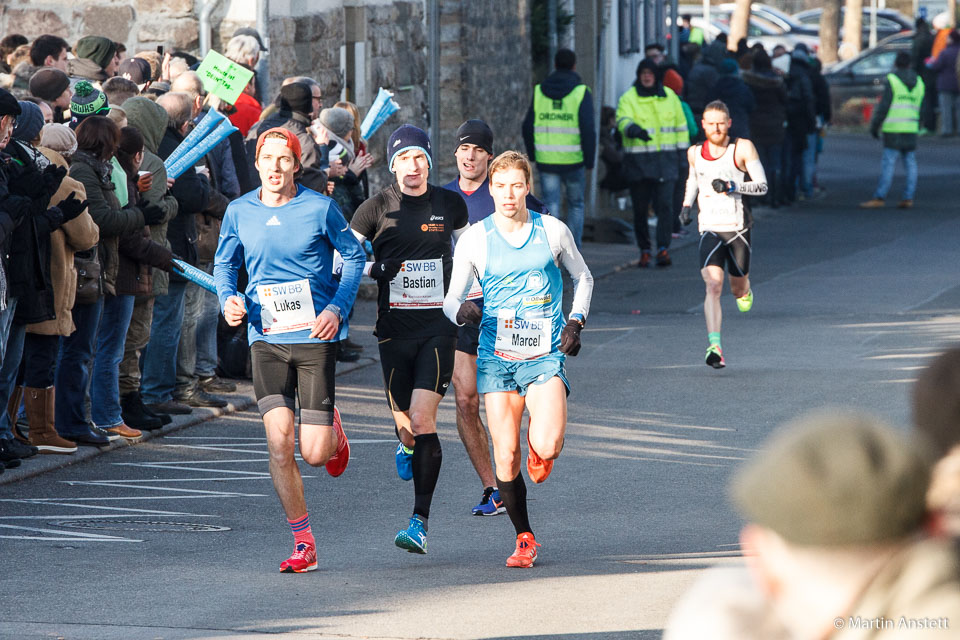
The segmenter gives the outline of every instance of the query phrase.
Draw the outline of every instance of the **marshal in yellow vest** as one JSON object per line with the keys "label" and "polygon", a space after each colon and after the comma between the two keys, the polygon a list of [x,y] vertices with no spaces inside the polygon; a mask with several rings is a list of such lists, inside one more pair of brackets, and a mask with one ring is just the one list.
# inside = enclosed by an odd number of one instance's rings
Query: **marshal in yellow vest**
{"label": "marshal in yellow vest", "polygon": [[539,163],[558,165],[571,165],[584,163],[579,125],[579,110],[587,88],[584,84],[577,85],[572,91],[560,100],[555,100],[547,97],[538,83],[534,91],[534,132],[535,160]]}
{"label": "marshal in yellow vest", "polygon": [[881,129],[883,133],[919,133],[919,127],[920,109],[925,90],[924,82],[918,77],[916,85],[912,89],[908,89],[904,83],[893,72],[886,76],[892,90],[892,100]]}

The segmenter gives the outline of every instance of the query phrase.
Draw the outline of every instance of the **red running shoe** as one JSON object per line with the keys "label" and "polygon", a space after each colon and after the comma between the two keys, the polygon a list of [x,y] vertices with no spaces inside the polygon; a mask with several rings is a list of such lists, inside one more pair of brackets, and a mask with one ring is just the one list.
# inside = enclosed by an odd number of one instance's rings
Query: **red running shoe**
{"label": "red running shoe", "polygon": [[315,545],[309,544],[304,542],[300,542],[295,545],[295,549],[292,555],[280,565],[280,572],[289,573],[302,573],[316,570],[318,567],[316,549]]}
{"label": "red running shoe", "polygon": [[516,547],[515,551],[506,561],[506,567],[523,568],[531,568],[538,556],[537,547],[542,546],[535,539],[531,532],[525,532],[517,535]]}
{"label": "red running shoe", "polygon": [[325,467],[329,474],[333,477],[338,477],[344,472],[348,464],[350,456],[350,445],[342,427],[341,418],[338,409],[334,406],[334,419],[333,427],[337,435],[337,449],[334,455],[326,462]]}
{"label": "red running shoe", "polygon": [[528,427],[528,446],[527,469],[531,481],[538,484],[544,482],[548,477],[552,471],[554,460],[545,460],[536,453],[530,443],[529,432],[529,425]]}

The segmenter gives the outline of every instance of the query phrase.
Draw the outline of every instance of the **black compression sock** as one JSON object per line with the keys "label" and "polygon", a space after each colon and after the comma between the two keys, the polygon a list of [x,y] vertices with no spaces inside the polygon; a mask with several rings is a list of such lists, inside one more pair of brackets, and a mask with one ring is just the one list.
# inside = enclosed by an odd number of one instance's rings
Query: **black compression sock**
{"label": "black compression sock", "polygon": [[412,462],[415,497],[414,514],[428,518],[433,495],[441,467],[442,461],[442,449],[437,433],[432,433],[416,436]]}
{"label": "black compression sock", "polygon": [[527,493],[525,483],[522,474],[518,473],[517,477],[511,481],[498,480],[500,496],[504,503],[505,507],[518,535],[525,532],[532,532],[527,511]]}

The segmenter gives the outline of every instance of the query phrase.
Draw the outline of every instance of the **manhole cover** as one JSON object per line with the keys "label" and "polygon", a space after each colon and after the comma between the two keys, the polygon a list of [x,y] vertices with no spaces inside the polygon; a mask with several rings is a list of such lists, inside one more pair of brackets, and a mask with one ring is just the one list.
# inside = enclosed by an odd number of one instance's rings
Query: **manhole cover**
{"label": "manhole cover", "polygon": [[198,523],[113,519],[91,519],[89,520],[68,520],[52,522],[53,525],[65,528],[125,531],[136,532],[217,532],[230,531],[229,527],[220,526]]}

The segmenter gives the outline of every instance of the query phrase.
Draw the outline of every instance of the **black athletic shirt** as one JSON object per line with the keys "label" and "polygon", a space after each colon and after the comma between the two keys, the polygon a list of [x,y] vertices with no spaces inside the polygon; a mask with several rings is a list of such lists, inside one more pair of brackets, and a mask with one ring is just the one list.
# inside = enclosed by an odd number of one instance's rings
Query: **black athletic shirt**
{"label": "black athletic shirt", "polygon": [[[468,212],[466,204],[460,195],[448,190],[430,185],[423,196],[409,196],[402,193],[398,184],[394,184],[359,205],[350,223],[354,230],[372,241],[375,262],[387,259],[408,260],[423,260],[442,259],[443,293],[448,289],[452,267],[452,232],[468,226]],[[458,328],[446,318],[441,307],[422,309],[390,309],[390,283],[378,281],[378,317],[375,334],[381,338],[419,338],[443,335],[455,336]]]}

